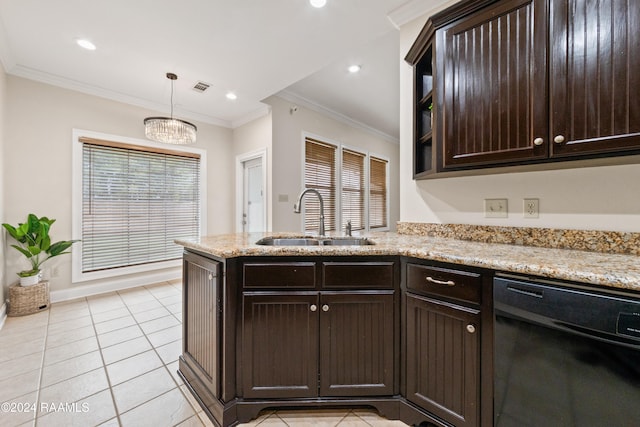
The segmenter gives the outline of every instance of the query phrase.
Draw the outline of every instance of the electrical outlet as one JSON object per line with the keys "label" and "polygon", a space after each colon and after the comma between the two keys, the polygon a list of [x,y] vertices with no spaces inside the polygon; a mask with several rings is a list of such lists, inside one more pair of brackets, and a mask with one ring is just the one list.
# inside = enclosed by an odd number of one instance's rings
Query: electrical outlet
{"label": "electrical outlet", "polygon": [[484,204],[485,218],[508,218],[508,206],[507,199],[485,199]]}
{"label": "electrical outlet", "polygon": [[539,218],[539,199],[523,199],[523,218]]}

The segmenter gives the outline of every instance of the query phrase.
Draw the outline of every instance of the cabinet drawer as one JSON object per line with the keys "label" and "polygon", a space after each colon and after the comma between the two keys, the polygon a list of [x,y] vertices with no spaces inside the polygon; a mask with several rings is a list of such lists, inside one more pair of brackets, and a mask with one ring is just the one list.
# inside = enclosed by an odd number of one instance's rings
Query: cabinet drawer
{"label": "cabinet drawer", "polygon": [[407,288],[413,290],[429,294],[438,295],[460,300],[481,304],[481,293],[482,279],[480,274],[470,272],[413,264],[407,264]]}
{"label": "cabinet drawer", "polygon": [[323,288],[357,288],[380,289],[393,289],[394,285],[394,262],[323,262]]}
{"label": "cabinet drawer", "polygon": [[263,288],[267,287],[276,288],[315,288],[316,282],[316,270],[314,262],[288,262],[286,263],[250,263],[244,264],[243,273],[243,286],[246,288]]}

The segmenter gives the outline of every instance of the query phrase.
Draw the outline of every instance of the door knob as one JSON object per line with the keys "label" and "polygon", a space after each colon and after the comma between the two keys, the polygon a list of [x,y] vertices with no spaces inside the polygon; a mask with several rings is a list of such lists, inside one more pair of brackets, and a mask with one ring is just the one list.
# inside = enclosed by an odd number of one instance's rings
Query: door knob
{"label": "door knob", "polygon": [[468,324],[466,327],[467,331],[470,333],[475,333],[476,329],[475,325],[471,324]]}
{"label": "door knob", "polygon": [[544,143],[544,139],[539,137],[537,138],[535,138],[533,142],[535,144],[533,145],[539,146],[543,144]]}
{"label": "door knob", "polygon": [[322,307],[322,309],[325,313],[326,312],[329,310],[329,306],[326,304],[325,303]]}
{"label": "door knob", "polygon": [[314,304],[313,303],[310,307],[310,311],[314,312],[317,311],[317,306]]}
{"label": "door knob", "polygon": [[558,144],[560,144],[564,142],[565,141],[565,137],[562,135],[558,135],[554,137],[554,142]]}
{"label": "door knob", "polygon": [[211,281],[213,279],[213,275],[211,273],[208,275],[208,279]]}

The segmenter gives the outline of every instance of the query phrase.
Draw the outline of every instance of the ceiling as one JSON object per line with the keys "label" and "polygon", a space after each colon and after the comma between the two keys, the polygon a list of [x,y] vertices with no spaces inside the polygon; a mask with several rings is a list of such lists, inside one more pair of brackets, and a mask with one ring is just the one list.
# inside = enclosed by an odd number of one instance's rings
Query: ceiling
{"label": "ceiling", "polygon": [[[1,0],[0,5],[0,59],[7,73],[151,109],[169,115],[171,85],[164,75],[169,71],[179,75],[174,87],[174,114],[179,117],[235,128],[268,110],[261,100],[276,94],[371,128],[392,140],[398,140],[399,105],[399,26],[441,4],[444,0],[329,0],[324,8],[316,9],[306,0],[101,0]],[[88,39],[98,47],[93,51],[84,50],[75,44],[78,38]],[[362,65],[361,73],[351,75],[345,68],[352,64]],[[199,81],[211,86],[203,94],[192,89]],[[229,92],[235,93],[238,99],[231,101],[224,96]]]}

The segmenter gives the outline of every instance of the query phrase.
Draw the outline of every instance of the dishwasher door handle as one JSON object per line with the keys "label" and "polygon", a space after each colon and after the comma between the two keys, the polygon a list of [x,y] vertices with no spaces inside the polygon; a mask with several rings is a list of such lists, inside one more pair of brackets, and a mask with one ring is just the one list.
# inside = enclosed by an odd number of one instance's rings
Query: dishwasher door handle
{"label": "dishwasher door handle", "polygon": [[513,292],[523,295],[539,298],[541,299],[544,298],[544,292],[540,290],[536,290],[517,288],[513,286],[507,286],[506,290]]}

